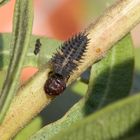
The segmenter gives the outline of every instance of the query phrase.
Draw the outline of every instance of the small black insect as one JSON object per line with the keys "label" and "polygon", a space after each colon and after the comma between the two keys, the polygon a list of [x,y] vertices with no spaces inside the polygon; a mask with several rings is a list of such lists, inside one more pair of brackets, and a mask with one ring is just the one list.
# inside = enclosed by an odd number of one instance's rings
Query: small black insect
{"label": "small black insect", "polygon": [[48,79],[45,84],[44,87],[45,92],[49,95],[54,96],[58,95],[62,93],[66,87],[66,83],[69,78],[71,73],[75,70],[76,70],[79,62],[81,62],[81,60],[86,50],[87,45],[89,41],[89,40],[86,33],[79,33],[67,41],[62,44],[61,48],[57,52],[52,58],[50,61],[50,62],[52,66],[52,70],[51,74],[50,74]]}
{"label": "small black insect", "polygon": [[40,43],[40,39],[37,39],[35,45],[34,54],[36,55],[40,52],[40,48],[42,44]]}

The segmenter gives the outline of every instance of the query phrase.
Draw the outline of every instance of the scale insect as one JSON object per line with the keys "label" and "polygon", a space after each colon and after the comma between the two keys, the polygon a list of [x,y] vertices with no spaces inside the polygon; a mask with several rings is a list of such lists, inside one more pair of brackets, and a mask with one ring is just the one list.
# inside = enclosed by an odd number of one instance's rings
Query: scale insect
{"label": "scale insect", "polygon": [[50,61],[50,63],[52,67],[52,71],[50,72],[48,80],[45,82],[44,89],[47,95],[54,96],[59,95],[65,90],[66,86],[66,82],[67,82],[69,78],[71,73],[75,70],[76,70],[79,64],[80,64],[85,52],[86,52],[88,41],[89,43],[89,40],[86,33],[79,33],[63,43],[60,48],[57,52],[52,58]]}
{"label": "scale insect", "polygon": [[40,39],[37,39],[35,45],[34,54],[36,55],[40,52],[40,48],[42,44],[40,43]]}

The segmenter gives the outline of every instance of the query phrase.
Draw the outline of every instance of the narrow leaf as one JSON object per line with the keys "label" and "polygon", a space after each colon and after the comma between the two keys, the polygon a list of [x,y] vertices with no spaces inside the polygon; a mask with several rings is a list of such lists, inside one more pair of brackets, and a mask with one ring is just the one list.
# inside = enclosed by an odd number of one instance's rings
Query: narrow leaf
{"label": "narrow leaf", "polygon": [[30,37],[32,30],[33,13],[32,4],[32,0],[17,0],[16,2],[14,16],[13,30],[11,42],[11,46],[12,50],[11,54],[12,54],[11,58],[10,63],[7,74],[6,79],[3,86],[1,95],[0,100],[0,122],[2,122],[7,110],[8,109],[13,98],[17,90],[17,86],[20,73],[24,61],[25,55],[26,53],[29,45]]}
{"label": "narrow leaf", "polygon": [[108,106],[103,109],[76,123],[68,129],[60,133],[53,138],[51,139],[54,140],[68,140],[66,139],[73,140],[86,140],[84,139],[91,140],[106,140],[119,139],[128,133],[134,130],[133,129],[139,122],[140,124],[140,94],[127,98],[122,100]]}
{"label": "narrow leaf", "polygon": [[140,48],[135,48],[135,66],[134,77],[132,91],[131,89],[132,94],[134,94],[138,92],[140,92],[140,61],[139,63],[140,57]]}
{"label": "narrow leaf", "polygon": [[0,7],[4,5],[5,4],[11,0],[0,0]]}
{"label": "narrow leaf", "polygon": [[132,42],[130,34],[128,35],[114,46],[111,51],[106,58],[92,66],[90,79],[88,92],[87,95],[87,101],[94,109],[100,108],[105,105],[124,97],[128,95],[131,89],[133,76],[134,62],[134,55]]}
{"label": "narrow leaf", "polygon": [[140,73],[140,62],[139,64],[140,56],[140,46],[139,48],[135,48],[135,58],[136,64],[135,68],[136,66],[136,71],[139,71]]}
{"label": "narrow leaf", "polygon": [[[61,131],[66,129],[67,128],[75,122],[85,117],[84,109],[85,107],[85,100],[83,99],[81,100],[77,103],[68,111],[64,117],[57,121],[46,126],[40,130],[34,135],[29,139],[32,140],[37,140],[41,139],[42,140],[47,140],[45,139],[49,140],[55,135]],[[86,108],[90,113],[92,109],[87,105]]]}

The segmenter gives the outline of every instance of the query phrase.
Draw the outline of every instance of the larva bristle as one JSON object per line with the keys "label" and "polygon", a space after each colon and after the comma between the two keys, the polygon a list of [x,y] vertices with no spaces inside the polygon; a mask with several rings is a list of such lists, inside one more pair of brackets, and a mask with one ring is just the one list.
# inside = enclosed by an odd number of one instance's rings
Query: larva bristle
{"label": "larva bristle", "polygon": [[53,67],[53,72],[63,76],[64,77],[68,78],[71,73],[75,70],[77,69],[78,63],[80,63],[84,53],[85,53],[86,49],[89,39],[87,38],[87,34],[83,33],[80,33],[76,35],[67,41],[63,43],[61,47],[54,56],[51,60]]}

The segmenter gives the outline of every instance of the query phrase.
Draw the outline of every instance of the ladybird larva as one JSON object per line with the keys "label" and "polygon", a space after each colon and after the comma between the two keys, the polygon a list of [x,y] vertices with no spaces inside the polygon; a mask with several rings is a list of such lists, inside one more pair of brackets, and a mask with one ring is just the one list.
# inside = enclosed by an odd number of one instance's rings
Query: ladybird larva
{"label": "ladybird larva", "polygon": [[66,87],[66,83],[69,78],[71,73],[75,70],[76,70],[78,66],[81,61],[83,56],[86,51],[87,45],[89,41],[89,40],[86,33],[79,33],[70,39],[66,41],[62,44],[60,48],[57,52],[52,58],[50,61],[50,62],[52,66],[52,71],[49,77],[44,86],[44,88],[45,92],[49,95],[54,96],[58,95],[62,93]]}

